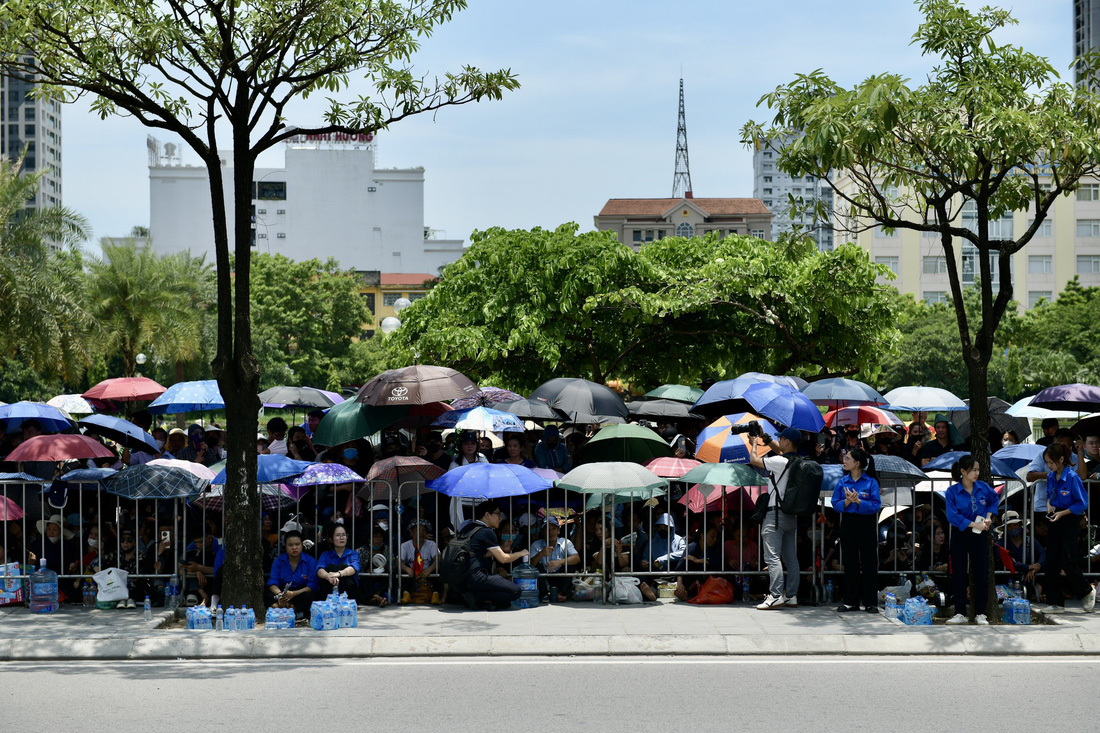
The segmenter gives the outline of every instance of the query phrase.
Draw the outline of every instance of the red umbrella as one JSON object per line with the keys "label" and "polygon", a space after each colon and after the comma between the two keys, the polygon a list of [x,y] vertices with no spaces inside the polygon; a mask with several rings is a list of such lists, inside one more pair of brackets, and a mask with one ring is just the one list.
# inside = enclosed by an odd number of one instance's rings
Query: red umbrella
{"label": "red umbrella", "polygon": [[727,496],[726,503],[726,508],[732,510],[742,510],[755,508],[755,501],[767,488],[758,486],[748,487],[733,486],[715,487],[723,490],[713,492],[708,496],[704,496],[698,483],[690,489],[687,494],[677,502],[682,505],[686,505],[689,511],[699,513],[704,511],[713,512],[721,510],[723,492]]}
{"label": "red umbrella", "polygon": [[432,402],[421,405],[412,405],[408,416],[397,421],[390,426],[397,429],[411,429],[429,425],[441,415],[454,409],[451,405],[441,402]]}
{"label": "red umbrella", "polygon": [[35,436],[23,442],[8,455],[6,460],[10,462],[35,461],[46,461],[53,462],[76,459],[116,457],[114,453],[97,441],[87,436],[72,434],[52,434]]}
{"label": "red umbrella", "polygon": [[684,459],[672,457],[658,457],[641,464],[658,476],[664,478],[679,478],[692,469],[702,464],[701,462],[693,459]]}
{"label": "red umbrella", "polygon": [[13,501],[5,497],[0,497],[0,521],[8,521],[21,519],[24,515],[23,510]]}
{"label": "red umbrella", "polygon": [[125,377],[104,380],[81,395],[87,399],[121,401],[134,401],[154,399],[166,391],[165,387],[146,377]]}
{"label": "red umbrella", "polygon": [[828,411],[824,417],[825,426],[832,427],[867,424],[886,425],[904,425],[903,421],[890,411],[871,406],[852,406]]}

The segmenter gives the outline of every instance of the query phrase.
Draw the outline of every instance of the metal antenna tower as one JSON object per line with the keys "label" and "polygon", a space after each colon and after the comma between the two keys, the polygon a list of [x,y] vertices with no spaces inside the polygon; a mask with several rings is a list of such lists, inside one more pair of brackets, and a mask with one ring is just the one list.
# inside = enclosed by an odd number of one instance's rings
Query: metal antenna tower
{"label": "metal antenna tower", "polygon": [[681,77],[679,87],[679,104],[677,138],[672,198],[692,198],[692,187],[690,175],[687,143],[683,80]]}

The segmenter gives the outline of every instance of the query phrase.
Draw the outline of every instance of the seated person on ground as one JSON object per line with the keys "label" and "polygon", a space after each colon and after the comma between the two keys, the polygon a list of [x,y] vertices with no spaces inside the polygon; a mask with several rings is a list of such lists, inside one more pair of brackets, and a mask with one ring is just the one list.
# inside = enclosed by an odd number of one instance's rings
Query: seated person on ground
{"label": "seated person on ground", "polygon": [[441,601],[438,595],[428,577],[438,571],[439,551],[435,542],[426,538],[431,531],[431,525],[426,519],[416,519],[407,526],[411,539],[403,543],[400,548],[400,559],[403,584],[402,603],[432,603],[437,604]]}
{"label": "seated person on ground", "polygon": [[214,546],[214,538],[205,527],[199,526],[195,531],[192,543],[187,546],[183,557],[179,563],[179,574],[183,583],[188,605],[194,605],[193,597],[197,594],[203,604],[208,604],[210,599],[210,593],[207,587],[209,578],[213,576],[217,550]]}
{"label": "seated person on ground", "polygon": [[328,547],[317,560],[318,593],[322,597],[326,597],[330,592],[346,593],[350,599],[360,601],[358,578],[361,567],[359,554],[355,550],[348,547],[348,531],[341,522],[328,525],[324,534]]}
{"label": "seated person on ground", "polygon": [[[570,540],[560,536],[560,522],[555,516],[548,516],[538,536],[532,543],[530,549],[530,562],[536,565],[542,575],[549,575],[566,572],[566,568],[580,565],[581,557]],[[548,578],[539,576],[540,594],[557,594],[553,600],[560,602],[565,600],[571,589],[572,585],[570,578]]]}
{"label": "seated person on ground", "polygon": [[301,533],[295,530],[286,533],[284,538],[285,552],[277,557],[273,564],[264,592],[264,602],[266,607],[294,608],[296,618],[304,618],[317,594],[318,587],[317,570],[317,562],[310,556],[303,553],[303,543]]}

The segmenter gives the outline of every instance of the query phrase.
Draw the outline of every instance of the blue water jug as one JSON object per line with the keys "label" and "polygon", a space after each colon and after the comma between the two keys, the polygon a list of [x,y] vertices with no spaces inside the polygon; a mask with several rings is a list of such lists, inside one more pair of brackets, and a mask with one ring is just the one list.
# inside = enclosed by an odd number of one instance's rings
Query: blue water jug
{"label": "blue water jug", "polygon": [[53,613],[59,610],[58,583],[58,575],[46,566],[46,558],[41,558],[40,563],[40,568],[31,575],[30,609],[32,613]]}
{"label": "blue water jug", "polygon": [[512,580],[521,590],[520,598],[512,603],[512,608],[526,608],[537,607],[539,599],[538,586],[539,571],[532,566],[526,560],[512,571]]}

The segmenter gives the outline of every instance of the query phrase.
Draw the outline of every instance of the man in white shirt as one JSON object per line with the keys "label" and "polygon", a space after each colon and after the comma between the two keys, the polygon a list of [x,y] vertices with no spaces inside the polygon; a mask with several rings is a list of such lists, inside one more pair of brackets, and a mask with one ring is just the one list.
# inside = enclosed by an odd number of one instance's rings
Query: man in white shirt
{"label": "man in white shirt", "polygon": [[[581,557],[570,540],[560,536],[560,522],[555,516],[549,516],[537,540],[533,541],[530,547],[530,562],[537,565],[540,571],[545,574],[564,573],[567,567],[579,565]],[[567,578],[548,579],[540,577],[540,595],[547,594],[553,595],[552,602],[564,601],[571,586],[571,580]]]}
{"label": "man in white shirt", "polygon": [[749,437],[749,456],[751,466],[764,469],[771,477],[771,487],[769,491],[769,509],[761,527],[760,537],[763,549],[763,556],[769,572],[769,593],[763,602],[756,607],[761,611],[785,607],[797,607],[797,593],[800,579],[796,545],[797,531],[797,517],[783,512],[777,505],[785,494],[789,478],[788,469],[790,459],[796,457],[797,447],[802,438],[800,430],[788,427],[781,432],[778,440],[766,443],[774,455],[759,457],[754,449],[764,441],[759,437]]}

